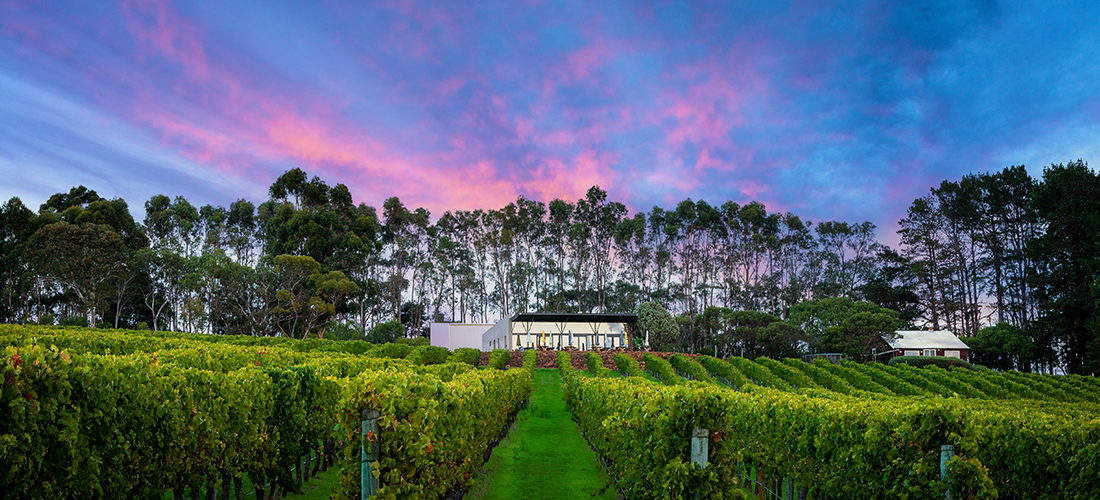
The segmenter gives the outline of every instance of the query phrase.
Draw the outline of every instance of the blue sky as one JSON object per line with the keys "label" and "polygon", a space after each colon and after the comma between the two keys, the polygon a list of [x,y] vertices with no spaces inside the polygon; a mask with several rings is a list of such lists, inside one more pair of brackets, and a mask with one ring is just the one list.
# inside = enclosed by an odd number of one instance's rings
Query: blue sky
{"label": "blue sky", "polygon": [[18,196],[34,208],[52,194],[82,183],[108,197],[124,197],[140,219],[142,203],[154,194],[181,195],[195,203],[226,205],[239,198],[262,201],[272,180],[294,166],[350,188],[356,200],[377,206],[391,195],[440,215],[444,210],[500,207],[518,197],[578,199],[593,184],[637,212],[689,198],[712,202],[761,200],[773,211],[788,211],[810,220],[872,221],[887,243],[909,203],[943,180],[1024,163],[1036,177],[1046,164],[1097,158],[1100,142],[1100,7],[1094,2],[649,2],[481,2],[475,7],[444,2],[233,2],[43,2],[0,2],[0,199]]}

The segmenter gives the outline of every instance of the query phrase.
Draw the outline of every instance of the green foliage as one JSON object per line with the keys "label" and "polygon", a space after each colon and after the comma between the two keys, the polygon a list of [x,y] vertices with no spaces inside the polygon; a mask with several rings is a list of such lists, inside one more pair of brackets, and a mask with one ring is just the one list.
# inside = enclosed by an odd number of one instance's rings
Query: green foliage
{"label": "green foliage", "polygon": [[533,350],[529,350],[524,352],[523,357],[523,368],[533,370],[536,368],[537,360],[537,351]]}
{"label": "green foliage", "polygon": [[360,470],[359,463],[360,419],[363,409],[374,409],[380,411],[380,459],[373,470],[382,483],[375,498],[381,499],[440,498],[457,486],[468,485],[482,463],[489,444],[503,432],[521,403],[529,397],[532,385],[532,370],[469,370],[446,382],[430,374],[388,371],[365,372],[346,381],[346,396],[339,409],[338,420],[343,441],[355,444],[342,448],[345,467],[334,496],[338,500],[360,499]]}
{"label": "green foliage", "polygon": [[409,338],[403,337],[401,338],[397,338],[394,342],[407,345],[411,347],[416,347],[425,346],[430,344],[430,339],[426,337],[421,337]]}
{"label": "green foliage", "polygon": [[586,362],[590,375],[596,377],[607,377],[607,371],[604,365],[602,357],[594,352],[588,351],[586,354]]}
{"label": "green foliage", "polygon": [[404,338],[405,328],[398,320],[393,320],[376,325],[367,335],[366,341],[377,344],[381,344],[395,342],[399,339]]}
{"label": "green foliage", "polygon": [[804,332],[799,327],[783,322],[781,318],[773,315],[756,311],[732,311],[724,315],[724,321],[731,332],[729,336],[730,340],[740,348],[736,351],[746,356],[764,356],[780,358],[798,355],[799,345],[808,340]]}
{"label": "green foliage", "polygon": [[785,382],[796,389],[806,389],[820,387],[810,377],[800,371],[792,367],[769,358],[761,357],[755,360],[756,363],[762,365]]}
{"label": "green foliage", "polygon": [[510,360],[511,355],[509,351],[502,349],[495,349],[489,353],[488,367],[499,370],[504,370],[507,364]]}
{"label": "green foliage", "polygon": [[679,374],[690,380],[696,380],[711,383],[718,383],[707,371],[703,366],[691,358],[680,354],[674,354],[669,357],[669,362]]}
{"label": "green foliage", "polygon": [[86,317],[80,316],[68,316],[60,319],[58,323],[59,326],[76,327],[88,327],[88,321]]}
{"label": "green foliage", "polygon": [[721,382],[736,390],[746,390],[748,385],[754,384],[738,370],[729,363],[713,357],[704,355],[696,359],[704,368]]}
{"label": "green foliage", "polygon": [[1002,322],[990,327],[981,329],[974,335],[966,339],[969,350],[969,361],[999,370],[1027,370],[1035,360],[1038,352],[1033,339],[1017,326]]}
{"label": "green foliage", "polygon": [[899,364],[905,364],[916,367],[935,366],[943,368],[959,367],[974,370],[976,369],[969,363],[958,358],[938,356],[897,356],[889,360],[889,365],[892,366]]}
{"label": "green foliage", "polygon": [[334,322],[329,322],[324,335],[324,339],[348,341],[365,341],[367,338],[363,330],[357,325],[352,323]]}
{"label": "green foliage", "polygon": [[863,360],[870,360],[874,348],[883,351],[888,349],[888,341],[896,338],[896,318],[886,313],[858,312],[844,319],[840,326],[834,326],[826,329],[821,342],[821,349],[827,352],[841,352],[850,357]]}
{"label": "green foliage", "polygon": [[[902,325],[896,325],[897,312],[879,306],[871,302],[863,301],[854,301],[845,297],[829,297],[821,299],[802,302],[793,306],[790,311],[788,323],[802,328],[810,337],[813,344],[821,341],[829,328],[842,326],[847,319],[858,313],[879,313],[886,314],[895,319],[895,323],[889,330],[895,330]],[[832,352],[827,349],[821,352]]]}
{"label": "green foliage", "polygon": [[453,356],[454,360],[458,362],[469,364],[476,367],[480,362],[481,351],[474,348],[462,347],[464,348],[459,348],[454,351]]}
{"label": "green foliage", "polygon": [[374,357],[394,359],[405,359],[412,350],[413,348],[407,344],[399,343],[386,343],[376,347],[370,351],[370,356]]}
{"label": "green foliage", "polygon": [[[783,364],[801,371],[807,376],[814,381],[817,385],[842,394],[850,394],[853,389],[851,385],[843,379],[835,375],[819,365],[806,363],[798,359],[787,358],[783,360]],[[827,361],[819,358],[820,362],[832,364]]]}
{"label": "green foliage", "polygon": [[1030,278],[1042,314],[1038,328],[1047,333],[1048,344],[1042,348],[1053,352],[1053,341],[1064,342],[1064,359],[1070,373],[1093,374],[1100,371],[1100,330],[1096,327],[1100,312],[1097,288],[1100,259],[1100,208],[1100,176],[1081,160],[1063,165],[1052,165],[1044,170],[1042,182],[1034,189],[1031,206],[1046,231],[1028,241],[1027,249],[1029,257],[1046,265],[1036,267]]}
{"label": "green foliage", "polygon": [[737,357],[731,357],[728,363],[750,380],[753,384],[766,387],[770,387],[783,390],[787,390],[791,389],[790,385],[772,372],[765,366],[745,358]]}
{"label": "green foliage", "polygon": [[617,369],[623,376],[644,377],[644,373],[640,368],[639,364],[636,359],[622,352],[616,352],[613,358],[616,364]]}
{"label": "green foliage", "polygon": [[413,348],[405,358],[411,363],[417,365],[426,365],[441,364],[447,362],[450,355],[450,351],[444,347],[427,345]]}
{"label": "green foliage", "polygon": [[634,312],[638,317],[635,327],[636,342],[645,339],[647,334],[650,342],[649,348],[654,351],[667,351],[678,339],[679,329],[675,321],[665,308],[656,302],[646,302],[638,305]]}
{"label": "green foliage", "polygon": [[645,364],[645,371],[649,373],[659,380],[668,385],[675,385],[683,383],[684,379],[677,374],[670,363],[666,360],[660,357],[650,353],[645,353],[642,360]]}
{"label": "green foliage", "polygon": [[[720,431],[734,418],[733,408],[724,401],[730,390],[714,386],[709,390],[701,390],[702,384],[667,386],[656,384],[636,377],[610,378],[563,377],[564,391],[573,393],[571,407],[578,424],[598,453],[608,460],[610,474],[628,498],[651,499],[661,498],[688,499],[696,493],[707,499],[727,499],[746,498],[736,471],[741,458],[728,434]],[[690,462],[690,433],[695,427],[712,429],[712,439],[708,444],[708,466],[704,470]]]}

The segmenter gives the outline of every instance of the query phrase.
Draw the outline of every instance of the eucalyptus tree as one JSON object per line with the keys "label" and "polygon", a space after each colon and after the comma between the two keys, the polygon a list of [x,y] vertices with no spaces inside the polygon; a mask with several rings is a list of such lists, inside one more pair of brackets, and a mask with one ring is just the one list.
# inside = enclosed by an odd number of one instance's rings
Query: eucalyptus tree
{"label": "eucalyptus tree", "polygon": [[226,247],[232,251],[237,263],[247,266],[254,266],[257,261],[256,251],[261,242],[261,233],[256,214],[256,208],[254,204],[244,199],[240,199],[231,203],[227,213],[226,226]]}
{"label": "eucalyptus tree", "polygon": [[808,221],[804,222],[797,216],[788,212],[781,215],[777,245],[774,246],[772,260],[777,277],[779,317],[787,318],[792,306],[809,298],[811,290],[818,282],[822,267],[819,260],[818,244],[811,231],[812,223]]}
{"label": "eucalyptus tree", "polygon": [[386,278],[387,286],[387,299],[390,305],[393,319],[400,320],[403,291],[407,286],[406,273],[411,264],[409,257],[411,248],[414,244],[414,216],[396,196],[386,199],[383,205],[383,240],[389,266]]}
{"label": "eucalyptus tree", "polygon": [[26,242],[26,256],[31,266],[39,276],[73,292],[79,301],[90,325],[96,325],[97,311],[101,311],[107,299],[114,291],[114,281],[120,276],[127,272],[127,250],[120,236],[109,225],[92,223],[74,224],[63,220],[42,226]]}
{"label": "eucalyptus tree", "polygon": [[730,257],[734,259],[734,264],[730,267],[734,274],[730,282],[734,285],[740,287],[739,294],[731,294],[733,301],[730,305],[731,309],[758,310],[764,301],[763,285],[771,270],[768,257],[772,248],[778,243],[779,223],[779,214],[768,214],[765,207],[762,203],[754,201],[739,207],[736,211],[724,213],[731,238]]}
{"label": "eucalyptus tree", "polygon": [[667,309],[670,305],[668,289],[671,285],[671,279],[675,266],[669,246],[670,239],[674,237],[677,232],[674,224],[670,227],[670,214],[661,207],[654,206],[648,218],[649,228],[649,245],[652,250],[654,267],[653,278],[653,288],[651,295],[653,299]]}
{"label": "eucalyptus tree", "polygon": [[875,240],[875,225],[869,222],[864,222],[858,224],[834,221],[826,221],[815,226],[822,257],[823,283],[819,284],[819,296],[850,296],[856,288],[868,279],[875,266],[874,258],[879,246]]}
{"label": "eucalyptus tree", "polygon": [[938,206],[938,199],[930,194],[914,201],[907,211],[907,217],[899,221],[902,250],[902,255],[911,261],[916,279],[914,291],[920,298],[918,306],[922,318],[934,328],[946,327],[950,322],[948,310],[954,300],[949,289],[949,263],[947,239],[943,229],[948,224]]}
{"label": "eucalyptus tree", "polygon": [[516,206],[511,203],[499,210],[489,210],[482,213],[481,226],[485,229],[480,238],[489,260],[494,281],[494,287],[492,293],[497,310],[502,318],[510,316],[510,295],[509,276],[512,264],[512,256],[515,250],[515,230]]}
{"label": "eucalyptus tree", "polygon": [[24,253],[26,243],[38,228],[38,217],[17,197],[12,197],[0,209],[0,322],[14,322],[24,320],[30,316],[30,311],[34,311],[35,321],[39,322],[44,311],[29,298],[38,280],[32,272]]}
{"label": "eucalyptus tree", "polygon": [[532,305],[531,299],[539,300],[538,288],[541,282],[541,267],[538,258],[538,246],[546,232],[546,205],[520,196],[515,203],[515,215],[513,221],[513,230],[515,250],[513,254],[514,262],[511,273],[513,311],[524,312]]}
{"label": "eucalyptus tree", "polygon": [[547,293],[546,310],[561,312],[566,311],[564,300],[568,281],[567,277],[568,269],[568,242],[575,205],[557,198],[548,204],[547,237],[543,239],[548,255],[546,265],[549,273],[555,275],[555,291]]}
{"label": "eucalyptus tree", "polygon": [[[646,246],[646,234],[647,222],[644,213],[636,213],[633,218],[626,218],[617,224],[614,235],[615,247],[615,254],[620,267],[620,275],[625,285],[617,293],[624,295],[620,300],[629,306],[622,310],[632,310],[636,304],[649,300],[649,296],[652,290],[652,281],[648,271],[652,257],[652,250]],[[628,287],[627,284],[632,284],[635,288]]]}
{"label": "eucalyptus tree", "polygon": [[597,302],[594,306],[601,312],[605,312],[606,293],[610,284],[613,280],[613,258],[612,254],[615,228],[627,213],[626,207],[621,202],[607,202],[607,193],[597,186],[592,186],[587,192],[585,197],[577,202],[574,220],[585,226],[578,231],[578,236],[586,236],[588,241],[579,245],[584,247],[590,259]]}

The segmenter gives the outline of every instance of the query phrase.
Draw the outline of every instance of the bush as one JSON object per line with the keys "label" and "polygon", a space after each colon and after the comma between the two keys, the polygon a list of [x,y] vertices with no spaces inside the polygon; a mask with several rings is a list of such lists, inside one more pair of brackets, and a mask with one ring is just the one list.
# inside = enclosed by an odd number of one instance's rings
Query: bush
{"label": "bush", "polygon": [[973,365],[958,358],[935,356],[899,356],[889,360],[888,364],[892,366],[901,363],[920,368],[921,367],[932,365],[947,369],[951,367],[960,367],[972,370],[976,370]]}
{"label": "bush", "polygon": [[535,369],[537,364],[537,351],[533,350],[529,350],[524,352],[523,359],[523,368],[528,369]]}
{"label": "bush", "polygon": [[488,366],[494,369],[503,370],[510,359],[510,352],[503,349],[495,349],[489,354]]}
{"label": "bush", "polygon": [[414,364],[419,365],[429,365],[445,363],[450,355],[450,351],[444,347],[427,345],[414,348],[405,358]]}
{"label": "bush", "polygon": [[379,344],[391,343],[404,336],[405,328],[399,321],[394,320],[387,322],[381,323],[377,325],[367,334],[366,339],[369,342]]}
{"label": "bush", "polygon": [[407,338],[401,337],[403,338],[397,338],[394,342],[411,346],[412,347],[418,347],[430,345],[430,339],[427,337],[423,337]]}
{"label": "bush", "polygon": [[343,323],[334,321],[329,323],[326,327],[326,331],[324,335],[324,339],[332,340],[361,341],[367,341],[367,336],[362,328],[352,323]]}
{"label": "bush", "polygon": [[669,359],[670,364],[677,370],[683,374],[686,374],[690,379],[713,383],[717,383],[716,379],[711,376],[703,366],[691,358],[680,354],[673,354]]}
{"label": "bush", "polygon": [[635,338],[644,341],[648,331],[650,351],[664,351],[674,344],[679,335],[679,328],[670,314],[658,302],[647,302],[638,305],[634,311],[638,316],[635,326]]}
{"label": "bush", "polygon": [[378,358],[405,359],[413,347],[404,344],[392,343],[386,343],[375,348],[370,351],[370,356]]}
{"label": "bush", "polygon": [[465,347],[456,349],[453,354],[454,360],[458,362],[465,363],[475,366],[479,365],[480,361],[481,351],[477,349]]}
{"label": "bush", "polygon": [[667,385],[676,385],[684,382],[683,378],[676,374],[670,363],[666,360],[650,353],[643,354],[643,360],[646,364],[646,371],[653,375]]}
{"label": "bush", "polygon": [[590,374],[595,377],[606,377],[607,375],[602,358],[594,352],[590,351],[586,353],[586,361]]}
{"label": "bush", "polygon": [[619,371],[625,376],[644,377],[644,372],[642,372],[637,361],[632,357],[620,352],[614,354],[614,360]]}
{"label": "bush", "polygon": [[88,322],[86,317],[78,316],[68,316],[63,318],[59,321],[58,325],[63,327],[67,326],[86,327],[88,326]]}

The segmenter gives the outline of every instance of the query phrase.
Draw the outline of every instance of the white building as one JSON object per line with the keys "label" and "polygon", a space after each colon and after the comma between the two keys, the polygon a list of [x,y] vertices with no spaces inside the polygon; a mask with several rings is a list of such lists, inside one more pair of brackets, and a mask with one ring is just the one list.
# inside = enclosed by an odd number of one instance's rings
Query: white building
{"label": "white building", "polygon": [[890,357],[903,356],[942,356],[959,358],[964,361],[968,361],[968,346],[950,331],[942,330],[919,330],[915,331],[896,331],[897,338],[887,342],[896,352]]}
{"label": "white building", "polygon": [[452,351],[459,348],[466,347],[478,349],[482,349],[482,337],[485,332],[495,325],[489,324],[442,323],[441,323],[432,323],[430,330],[430,342],[432,346],[444,347]]}
{"label": "white building", "polygon": [[628,326],[636,322],[637,316],[633,314],[543,313],[519,313],[510,318],[503,319],[483,334],[481,347],[484,352],[494,349],[513,350],[522,347],[536,348],[542,346],[547,346],[553,349],[560,349],[570,346],[584,351],[596,346],[607,348],[624,347],[632,347],[630,337],[627,332]]}

